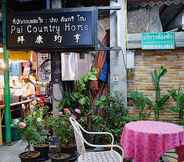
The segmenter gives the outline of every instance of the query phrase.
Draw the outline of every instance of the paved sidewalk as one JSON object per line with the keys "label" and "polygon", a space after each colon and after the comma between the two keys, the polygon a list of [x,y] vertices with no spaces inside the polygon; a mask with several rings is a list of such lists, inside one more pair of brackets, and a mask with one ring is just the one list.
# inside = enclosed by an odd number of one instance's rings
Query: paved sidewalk
{"label": "paved sidewalk", "polygon": [[[26,145],[23,141],[19,141],[15,143],[11,146],[0,146],[0,162],[20,162],[20,160],[18,156],[21,152],[24,152],[25,146]],[[46,161],[49,162],[51,161]]]}
{"label": "paved sidewalk", "polygon": [[[19,141],[15,143],[11,146],[0,146],[0,162],[20,162],[20,160],[18,156],[21,152],[24,152],[25,146],[26,145],[23,141]],[[175,160],[167,158],[164,158],[164,162],[178,162]],[[44,162],[50,162],[50,160],[46,161]],[[176,155],[174,154],[173,154],[174,156]],[[170,155],[172,155],[171,153]]]}

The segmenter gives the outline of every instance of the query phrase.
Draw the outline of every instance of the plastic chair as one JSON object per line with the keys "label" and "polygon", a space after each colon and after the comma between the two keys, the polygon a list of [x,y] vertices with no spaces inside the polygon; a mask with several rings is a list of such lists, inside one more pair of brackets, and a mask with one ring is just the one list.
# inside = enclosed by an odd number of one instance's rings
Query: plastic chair
{"label": "plastic chair", "polygon": [[[112,134],[108,132],[92,132],[86,131],[73,117],[69,117],[71,118],[69,119],[73,127],[74,131],[77,148],[78,154],[79,152],[78,162],[123,162],[124,152],[122,148],[120,146],[112,144],[114,143],[114,138]],[[107,145],[97,145],[89,143],[83,136],[82,132],[85,132],[86,134],[97,135],[107,135],[111,136],[112,141],[111,144]],[[85,144],[91,147],[98,148],[111,148],[107,151],[101,151],[97,152],[93,151],[86,151],[85,146]],[[123,154],[120,154],[112,148],[118,148],[121,152]]]}

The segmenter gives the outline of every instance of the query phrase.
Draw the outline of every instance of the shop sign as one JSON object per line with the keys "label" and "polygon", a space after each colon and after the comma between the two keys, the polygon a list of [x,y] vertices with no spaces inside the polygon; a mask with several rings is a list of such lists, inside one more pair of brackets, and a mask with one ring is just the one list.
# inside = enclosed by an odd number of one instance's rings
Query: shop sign
{"label": "shop sign", "polygon": [[151,33],[142,33],[141,40],[141,45],[142,49],[148,50],[161,49],[175,49],[175,36],[174,32],[160,32],[154,33],[155,32]]}
{"label": "shop sign", "polygon": [[80,8],[52,10],[48,10],[40,12],[33,12],[15,13],[9,16],[8,23],[8,49],[15,49],[22,50],[26,49],[47,50],[65,50],[72,49],[77,50],[85,48],[95,48],[96,43],[97,19],[97,11],[94,7],[87,8]]}

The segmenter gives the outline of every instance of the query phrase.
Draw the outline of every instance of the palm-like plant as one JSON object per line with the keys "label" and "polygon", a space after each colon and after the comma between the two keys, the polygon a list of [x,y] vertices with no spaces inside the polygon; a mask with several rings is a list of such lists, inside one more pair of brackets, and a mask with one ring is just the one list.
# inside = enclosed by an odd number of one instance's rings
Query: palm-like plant
{"label": "palm-like plant", "polygon": [[142,120],[146,117],[145,116],[144,111],[146,106],[150,106],[152,103],[150,99],[141,92],[137,91],[132,91],[131,93],[130,91],[129,97],[132,101],[133,99],[133,102],[136,107],[139,111],[139,119]]}
{"label": "palm-like plant", "polygon": [[178,112],[179,113],[179,117],[183,122],[184,120],[184,91],[180,88],[178,89],[174,89],[169,91],[171,97],[172,97],[176,104],[171,110],[175,112]]}
{"label": "palm-like plant", "polygon": [[168,94],[164,95],[161,95],[160,85],[160,81],[163,76],[167,73],[167,69],[162,66],[161,65],[160,69],[155,69],[151,75],[152,76],[152,80],[155,91],[155,103],[154,101],[153,106],[155,117],[155,119],[158,120],[160,115],[160,111],[164,105],[168,100],[169,99],[169,95]]}

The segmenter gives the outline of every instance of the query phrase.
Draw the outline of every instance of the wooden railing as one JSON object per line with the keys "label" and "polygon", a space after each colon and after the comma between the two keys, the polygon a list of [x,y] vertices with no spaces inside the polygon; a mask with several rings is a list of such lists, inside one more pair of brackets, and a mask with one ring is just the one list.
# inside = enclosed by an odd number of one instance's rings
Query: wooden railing
{"label": "wooden railing", "polygon": [[[4,144],[3,143],[2,132],[2,122],[3,118],[4,110],[5,105],[0,105],[0,145]],[[28,100],[19,101],[21,102],[11,103],[10,106],[11,107],[24,104],[28,104],[34,100],[32,99],[26,99]]]}

